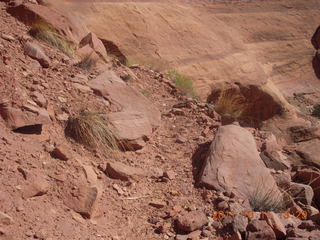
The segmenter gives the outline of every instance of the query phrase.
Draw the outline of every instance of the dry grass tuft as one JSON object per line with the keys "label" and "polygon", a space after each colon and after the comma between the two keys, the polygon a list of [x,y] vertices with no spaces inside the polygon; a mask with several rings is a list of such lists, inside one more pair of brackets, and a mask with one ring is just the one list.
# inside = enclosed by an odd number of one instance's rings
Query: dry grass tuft
{"label": "dry grass tuft", "polygon": [[115,150],[119,150],[117,138],[110,128],[107,122],[99,113],[87,112],[81,112],[75,117],[69,118],[65,130],[65,135],[73,139],[77,142],[89,148],[94,149],[98,149],[98,148],[104,152],[111,152]]}
{"label": "dry grass tuft", "polygon": [[218,113],[231,116],[234,118],[239,118],[242,114],[246,107],[247,106],[246,99],[243,95],[237,92],[232,89],[222,89],[218,99],[215,103],[215,108]]}
{"label": "dry grass tuft", "polygon": [[262,181],[257,184],[257,185],[254,190],[254,191],[249,194],[249,202],[251,206],[254,211],[268,211],[279,212],[285,209],[285,206],[283,200],[283,196],[276,185],[272,187],[268,186],[267,187],[263,181]]}
{"label": "dry grass tuft", "polygon": [[319,118],[320,118],[320,104],[317,104],[313,106],[312,116]]}
{"label": "dry grass tuft", "polygon": [[78,64],[77,62],[76,66],[82,69],[87,71],[91,70],[96,66],[97,62],[98,61],[90,56],[92,55],[86,55],[86,56],[82,58],[82,59]]}
{"label": "dry grass tuft", "polygon": [[46,23],[41,21],[38,21],[32,25],[30,31],[29,29],[29,34],[35,38],[43,41],[57,48],[68,56],[73,58],[74,54],[74,46],[69,42],[54,29],[53,27]]}

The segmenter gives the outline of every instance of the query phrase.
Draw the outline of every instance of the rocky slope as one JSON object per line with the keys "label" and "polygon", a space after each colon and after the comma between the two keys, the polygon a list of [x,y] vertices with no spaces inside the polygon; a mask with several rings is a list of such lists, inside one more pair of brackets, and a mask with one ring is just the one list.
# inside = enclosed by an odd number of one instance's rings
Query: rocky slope
{"label": "rocky slope", "polygon": [[[260,31],[264,24],[256,29],[246,20],[241,34],[229,26],[245,20],[243,10],[259,19],[264,17],[258,10],[276,15],[288,9],[300,16],[301,12],[308,12],[305,18],[312,22],[317,11],[315,0],[302,5],[297,1],[277,1],[230,5],[226,4],[187,4],[182,1],[174,8],[156,1],[109,3],[94,3],[92,12],[109,6],[108,19],[120,25],[109,25],[115,36],[100,40],[101,35],[93,19],[88,18],[88,29],[78,16],[62,9],[62,5],[38,1],[0,1],[0,159],[0,239],[226,239],[320,239],[320,222],[319,159],[317,152],[320,134],[317,118],[296,111],[276,89],[275,84],[285,93],[292,94],[280,86],[287,73],[295,69],[295,78],[301,70],[311,85],[316,78],[310,65],[306,64],[299,68],[273,69],[271,74],[267,71],[269,62],[283,66],[291,60],[299,64],[313,58],[313,47],[303,39],[282,39],[284,32],[279,30],[279,36]],[[162,47],[159,56],[166,56],[166,61],[192,76],[198,71],[199,76],[215,72],[222,79],[235,80],[244,76],[254,79],[261,77],[254,85],[236,84],[228,89],[232,96],[247,97],[252,104],[244,104],[244,111],[237,117],[215,112],[226,98],[220,98],[216,105],[184,96],[170,80],[167,74],[152,70],[140,64],[129,67],[121,63],[122,59],[142,50],[134,47],[144,43],[142,56],[153,56],[154,45],[138,32],[154,37],[157,33]],[[122,150],[107,153],[100,145],[87,147],[71,139],[68,134],[79,114],[88,111],[103,118],[115,133]],[[127,22],[122,19],[136,19],[136,13],[143,19],[147,16],[156,24],[163,23],[164,31],[150,33],[134,22]],[[60,39],[50,44],[34,36],[34,22],[46,25],[45,31]],[[310,107],[315,99],[307,99],[299,95],[291,100],[302,108]],[[297,36],[312,34],[316,27],[304,30],[295,17],[292,24],[297,24]],[[254,128],[244,120],[253,116],[263,123],[263,128]],[[85,67],[83,60],[89,54],[96,64],[93,68]],[[215,22],[220,29],[204,33],[209,21]],[[289,49],[295,49],[300,57],[286,54],[280,38]],[[57,49],[66,51],[69,46],[76,48],[72,59]],[[231,72],[224,71],[239,60],[240,64]],[[209,97],[214,98],[222,90],[216,87]],[[125,36],[129,33],[136,36],[135,43]],[[187,23],[183,17],[187,11],[190,17]],[[193,41],[203,35],[202,42]],[[121,28],[123,23],[129,24],[126,29]],[[199,55],[204,60],[196,64]],[[301,59],[300,51],[307,50]],[[262,50],[269,53],[262,58]],[[316,83],[312,89],[318,94]],[[99,27],[105,31],[108,24]],[[212,44],[215,38],[220,45]],[[169,16],[177,26],[168,21]],[[179,47],[171,46],[174,41]],[[127,46],[121,44],[124,38]],[[255,45],[253,39],[260,40]]]}

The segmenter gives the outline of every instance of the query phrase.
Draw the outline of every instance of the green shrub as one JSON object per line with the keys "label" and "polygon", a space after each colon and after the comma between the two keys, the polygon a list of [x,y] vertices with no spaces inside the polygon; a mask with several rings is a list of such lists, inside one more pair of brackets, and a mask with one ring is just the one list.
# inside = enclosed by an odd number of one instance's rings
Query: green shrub
{"label": "green shrub", "polygon": [[174,70],[172,70],[168,72],[168,73],[170,80],[174,82],[178,90],[179,90],[185,95],[189,97],[196,98],[197,98],[197,95],[193,88],[193,84],[191,80],[190,79]]}
{"label": "green shrub", "polygon": [[54,29],[53,27],[46,23],[41,21],[38,21],[32,25],[30,31],[29,29],[29,34],[35,38],[43,41],[57,48],[65,54],[70,57],[73,57],[74,53],[74,49],[73,45],[69,42]]}

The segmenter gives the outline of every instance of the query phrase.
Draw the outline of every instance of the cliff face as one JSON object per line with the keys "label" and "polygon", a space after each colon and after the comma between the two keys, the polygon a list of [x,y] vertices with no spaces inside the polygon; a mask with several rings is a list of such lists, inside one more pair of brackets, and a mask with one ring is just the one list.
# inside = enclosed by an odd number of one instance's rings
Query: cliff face
{"label": "cliff face", "polygon": [[82,15],[91,30],[97,33],[99,37],[110,40],[116,44],[127,57],[130,63],[148,63],[155,68],[166,69],[173,68],[192,78],[200,95],[204,97],[211,92],[210,86],[212,82],[223,81],[248,81],[252,83],[264,82],[268,79],[272,80],[285,96],[289,96],[295,93],[313,92],[320,87],[319,82],[314,73],[312,62],[314,54],[314,49],[311,43],[311,38],[318,26],[319,22],[320,3],[315,0],[308,1],[298,0],[284,0],[280,1],[254,1],[250,2],[220,1],[103,1],[96,2],[67,1],[68,6]]}

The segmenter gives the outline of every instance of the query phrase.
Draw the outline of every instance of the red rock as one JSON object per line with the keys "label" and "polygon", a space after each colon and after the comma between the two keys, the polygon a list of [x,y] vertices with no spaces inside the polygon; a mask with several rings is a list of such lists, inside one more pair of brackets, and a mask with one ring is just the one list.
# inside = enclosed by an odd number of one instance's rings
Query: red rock
{"label": "red rock", "polygon": [[38,106],[46,108],[48,104],[47,100],[45,98],[41,93],[37,92],[33,92],[31,96],[32,96],[34,101],[38,104]]}
{"label": "red rock", "polygon": [[63,144],[58,144],[60,145],[56,145],[51,154],[56,158],[60,159],[61,160],[68,161],[66,160],[70,159],[71,155],[70,151],[67,146]]}
{"label": "red rock", "polygon": [[224,191],[230,189],[238,196],[241,196],[245,199],[250,198],[257,188],[263,187],[265,189],[274,188],[275,194],[280,193],[277,188],[275,181],[261,159],[257,150],[255,141],[251,133],[245,129],[235,125],[229,125],[220,127],[210,147],[208,156],[203,165],[200,175],[200,183],[203,185],[216,190]]}
{"label": "red rock", "polygon": [[153,201],[148,204],[156,208],[160,208],[158,209],[165,207],[167,205],[166,202],[162,201]]}
{"label": "red rock", "polygon": [[0,211],[0,226],[5,226],[13,224],[14,222],[13,218],[7,214]]}
{"label": "red rock", "polygon": [[88,45],[93,49],[96,54],[104,60],[106,61],[108,57],[107,56],[107,52],[105,47],[100,39],[93,33],[91,32],[83,38],[80,42],[80,47],[82,47],[86,45]]}
{"label": "red rock", "polygon": [[268,224],[273,230],[275,234],[277,239],[282,239],[286,237],[286,230],[281,221],[279,217],[276,213],[272,212],[271,212],[267,214],[261,214],[261,218],[267,222]]}
{"label": "red rock", "polygon": [[112,71],[105,71],[95,79],[90,81],[88,84],[93,90],[95,94],[102,96],[108,100],[113,104],[115,104],[119,111],[126,112],[140,112],[147,117],[153,129],[159,127],[161,121],[161,117],[160,112],[143,94],[135,90],[129,86],[122,80]]}
{"label": "red rock", "polygon": [[168,170],[164,172],[163,176],[166,178],[167,178],[171,180],[175,179],[176,173],[172,170]]}
{"label": "red rock", "polygon": [[186,213],[181,216],[178,217],[177,222],[177,226],[179,230],[186,232],[191,232],[200,229],[209,222],[205,214],[201,211],[197,210],[198,211],[193,211]]}
{"label": "red rock", "polygon": [[25,108],[25,110],[23,111],[19,109],[11,107],[8,103],[2,104],[0,102],[0,114],[2,117],[6,122],[7,126],[13,130],[24,127],[29,126],[48,124],[52,122],[51,121],[48,112],[44,109],[40,108],[30,107],[29,110]]}
{"label": "red rock", "polygon": [[24,44],[24,48],[25,54],[34,59],[38,61],[42,67],[47,68],[50,66],[50,60],[47,56],[44,51],[40,46],[35,43],[29,42],[28,42]]}
{"label": "red rock", "polygon": [[258,240],[256,239],[263,240],[276,240],[276,238],[275,234],[273,230],[265,221],[257,220],[251,220],[247,227],[248,235],[247,239],[250,240]]}
{"label": "red rock", "polygon": [[131,179],[135,179],[147,175],[145,171],[144,170],[139,168],[133,167],[123,164],[119,162],[116,162],[112,163],[108,163],[107,166],[106,170],[106,174],[112,178],[119,179],[123,181],[128,181]]}
{"label": "red rock", "polygon": [[144,114],[137,112],[118,112],[116,113],[112,113],[105,115],[106,119],[110,124],[110,126],[116,137],[120,141],[120,145],[124,147],[125,149],[130,150],[136,150],[140,149],[145,145],[145,141],[152,133],[152,127],[148,119]]}
{"label": "red rock", "polygon": [[308,185],[296,183],[291,183],[290,186],[288,193],[295,199],[300,202],[307,205],[311,205],[312,201],[313,201],[314,193],[312,187],[311,187]]}
{"label": "red rock", "polygon": [[41,21],[50,26],[69,41],[73,43],[78,44],[83,37],[89,32],[86,26],[81,19],[70,11],[66,10],[63,6],[54,5],[58,9],[50,8],[45,6],[26,3],[15,7],[9,8],[8,11],[9,13],[24,23],[31,26],[41,20]]}
{"label": "red rock", "polygon": [[32,174],[27,180],[23,187],[23,197],[25,198],[29,198],[34,197],[41,196],[47,193],[50,187],[50,186],[49,182],[45,179],[45,176],[38,174]]}
{"label": "red rock", "polygon": [[70,193],[65,194],[64,198],[64,202],[66,206],[70,207],[72,209],[76,212],[80,214],[85,218],[91,218],[94,210],[94,206],[98,195],[98,188],[96,187],[89,187],[82,185],[80,185],[72,190],[72,192]]}

